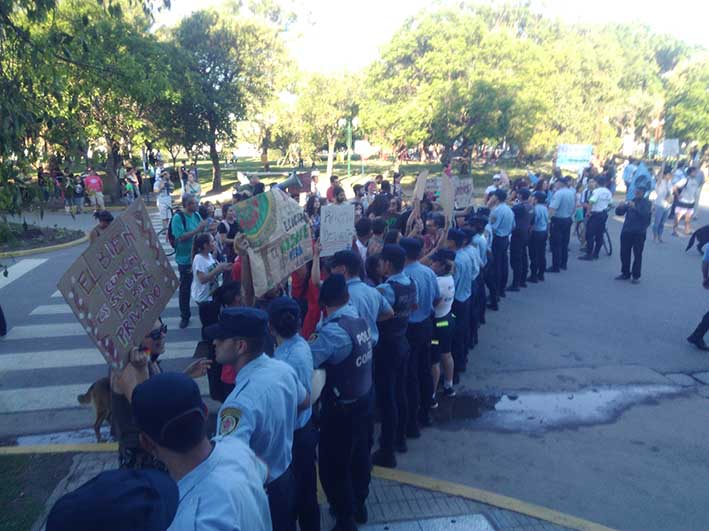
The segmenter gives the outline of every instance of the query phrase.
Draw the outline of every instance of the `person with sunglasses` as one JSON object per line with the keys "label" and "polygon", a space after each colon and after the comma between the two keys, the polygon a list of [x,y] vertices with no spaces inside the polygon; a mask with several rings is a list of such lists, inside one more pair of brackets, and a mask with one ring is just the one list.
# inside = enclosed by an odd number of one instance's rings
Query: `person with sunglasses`
{"label": "person with sunglasses", "polygon": [[[132,413],[130,403],[116,382],[122,371],[111,371],[111,416],[112,432],[119,442],[119,468],[134,469],[155,468],[164,470],[164,465],[140,446],[139,439],[139,431]],[[165,341],[167,333],[167,327],[159,317],[155,322],[151,331],[147,333],[131,357],[130,363],[140,369],[146,380],[151,377],[162,372],[160,365],[159,357],[165,350]],[[184,371],[190,377],[197,378],[206,374],[211,362],[207,359],[198,359],[189,364]]]}

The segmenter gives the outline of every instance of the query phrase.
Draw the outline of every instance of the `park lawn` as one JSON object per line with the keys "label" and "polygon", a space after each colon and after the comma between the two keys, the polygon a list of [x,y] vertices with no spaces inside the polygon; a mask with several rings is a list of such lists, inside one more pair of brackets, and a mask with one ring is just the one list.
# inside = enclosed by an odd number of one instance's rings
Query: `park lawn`
{"label": "park lawn", "polygon": [[39,454],[35,455],[18,455],[0,456],[0,476],[4,479],[0,484],[0,512],[3,522],[0,526],[4,531],[25,531],[31,528],[33,524],[40,516],[44,509],[46,501],[58,483],[69,471],[72,461],[72,454]]}

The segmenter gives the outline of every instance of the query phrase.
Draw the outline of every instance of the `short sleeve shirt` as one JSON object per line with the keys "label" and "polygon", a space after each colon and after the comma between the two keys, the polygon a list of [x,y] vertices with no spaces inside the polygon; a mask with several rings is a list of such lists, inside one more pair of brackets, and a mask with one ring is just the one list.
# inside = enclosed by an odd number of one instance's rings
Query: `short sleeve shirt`
{"label": "short sleeve shirt", "polygon": [[202,220],[201,215],[197,212],[190,214],[183,212],[183,214],[176,214],[172,217],[171,224],[171,229],[175,239],[175,260],[178,265],[191,265],[192,243],[193,245],[194,236],[184,241],[178,241],[183,234],[194,231]]}
{"label": "short sleeve shirt", "polygon": [[358,278],[347,280],[347,285],[350,298],[350,302],[357,310],[359,316],[366,321],[369,328],[373,344],[376,344],[378,340],[378,333],[377,320],[380,315],[392,311],[391,304],[383,297],[381,293],[374,288],[366,284]]}
{"label": "short sleeve shirt", "polygon": [[[285,340],[277,346],[274,352],[273,357],[290,365],[295,371],[299,381],[305,387],[307,394],[311,393],[313,369],[312,353],[308,344],[297,332],[293,337]],[[311,418],[312,409],[309,407],[299,414],[295,429],[303,428]]]}

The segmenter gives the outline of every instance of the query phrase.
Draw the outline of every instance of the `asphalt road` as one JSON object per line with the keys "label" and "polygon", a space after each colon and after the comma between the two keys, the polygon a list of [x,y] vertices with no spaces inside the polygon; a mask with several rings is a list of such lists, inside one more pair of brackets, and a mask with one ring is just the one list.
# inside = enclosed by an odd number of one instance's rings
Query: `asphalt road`
{"label": "asphalt road", "polygon": [[[572,238],[569,270],[518,293],[509,293],[498,313],[490,312],[459,389],[459,413],[454,420],[445,420],[445,414],[398,458],[400,468],[519,498],[620,529],[657,530],[709,529],[709,511],[705,510],[709,469],[706,450],[709,435],[708,388],[701,381],[709,367],[709,357],[684,341],[706,310],[706,293],[701,286],[700,257],[696,250],[684,252],[687,239],[667,236],[663,246],[647,241],[641,285],[612,280],[619,272],[619,220],[609,220],[615,248],[613,256],[589,263],[576,260],[578,243]],[[0,299],[10,327],[23,327],[0,341],[0,437],[88,427],[93,413],[72,403],[75,392],[106,372],[102,361],[85,337],[50,335],[75,321],[72,315],[46,309],[64,302],[52,295],[60,275],[83,250],[82,246],[31,258],[47,260],[0,289]],[[565,417],[547,426],[532,413],[507,426],[476,416],[465,395],[497,397],[503,392],[524,405],[530,391],[548,398],[566,397]],[[190,344],[199,335],[197,329],[170,330],[167,346],[180,345],[175,359],[166,361],[168,369],[185,366]],[[631,397],[591,407],[596,416],[585,417],[584,393],[610,391]],[[74,360],[83,355],[80,367],[46,367],[45,351],[61,351]],[[165,312],[168,319],[178,316],[174,306]],[[701,212],[699,220],[709,220],[706,210]],[[637,389],[644,392],[640,398],[631,398]],[[22,356],[39,352],[40,359]],[[660,387],[669,393],[652,394]]]}

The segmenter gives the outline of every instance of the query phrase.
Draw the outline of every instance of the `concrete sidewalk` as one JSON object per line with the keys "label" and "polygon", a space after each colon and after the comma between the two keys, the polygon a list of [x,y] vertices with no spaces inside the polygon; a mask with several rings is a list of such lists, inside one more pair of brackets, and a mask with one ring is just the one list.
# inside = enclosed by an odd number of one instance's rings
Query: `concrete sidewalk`
{"label": "concrete sidewalk", "polygon": [[[359,528],[363,531],[387,530],[433,530],[458,529],[488,531],[560,531],[568,528],[558,526],[545,521],[462,497],[451,495],[434,490],[415,487],[394,481],[373,477],[367,502],[369,523]],[[75,455],[68,475],[60,481],[47,501],[45,512],[32,527],[32,531],[43,531],[48,511],[61,496],[76,489],[102,471],[117,468],[117,457],[115,453],[84,453]],[[335,524],[329,512],[329,506],[324,502],[321,506],[321,524],[323,530],[330,530]]]}

